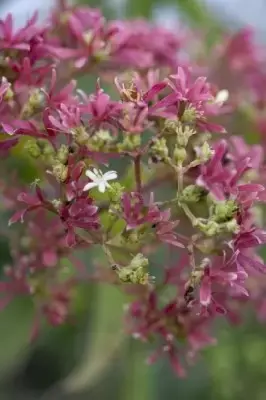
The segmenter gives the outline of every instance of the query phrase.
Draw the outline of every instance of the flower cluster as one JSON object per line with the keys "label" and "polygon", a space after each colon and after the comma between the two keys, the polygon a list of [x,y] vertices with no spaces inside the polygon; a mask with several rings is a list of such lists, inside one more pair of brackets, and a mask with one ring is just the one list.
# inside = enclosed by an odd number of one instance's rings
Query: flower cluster
{"label": "flower cluster", "polygon": [[[259,93],[263,80],[263,60],[247,32],[226,39],[223,45],[214,50],[216,65],[211,59],[207,69],[214,82],[210,84],[206,77],[198,76],[183,61],[179,52],[182,48],[182,37],[142,21],[106,21],[99,10],[82,7],[68,7],[63,0],[44,26],[39,26],[36,14],[18,32],[14,28],[11,14],[1,21],[0,40],[1,58],[0,113],[1,133],[0,150],[3,160],[1,191],[3,209],[10,216],[8,235],[12,260],[4,269],[5,275],[0,283],[1,307],[5,307],[17,294],[31,296],[36,312],[32,335],[35,336],[44,320],[54,326],[63,323],[71,316],[73,296],[80,282],[92,278],[77,257],[76,251],[81,249],[87,253],[96,246],[105,256],[107,275],[95,272],[97,278],[119,286],[123,291],[132,293],[133,300],[126,308],[126,331],[143,341],[154,340],[158,348],[148,361],[153,362],[160,354],[166,354],[178,375],[184,375],[183,360],[193,358],[201,348],[214,342],[209,333],[215,317],[224,316],[233,322],[239,319],[248,300],[255,305],[261,318],[265,317],[264,282],[260,277],[266,270],[257,248],[266,242],[262,215],[266,194],[264,185],[265,161],[262,145],[248,145],[228,122],[236,113],[249,111],[253,125],[257,126],[259,110],[265,106]],[[33,164],[39,178],[32,184],[21,184],[17,175],[12,182],[6,161],[17,159],[18,154]],[[97,75],[94,93],[88,94],[78,89],[75,79],[84,74]],[[230,92],[230,80],[236,72],[243,77],[250,98],[244,105],[237,87]],[[169,256],[155,276],[151,275],[152,260],[163,248]],[[221,88],[216,78],[219,59],[224,61],[229,72]],[[118,92],[114,99],[101,87],[105,79]],[[225,113],[228,123],[222,124]]]}

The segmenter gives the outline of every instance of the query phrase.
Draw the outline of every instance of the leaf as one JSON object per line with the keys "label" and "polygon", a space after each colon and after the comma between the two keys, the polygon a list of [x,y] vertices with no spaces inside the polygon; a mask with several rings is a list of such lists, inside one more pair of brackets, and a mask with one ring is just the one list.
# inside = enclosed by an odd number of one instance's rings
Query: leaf
{"label": "leaf", "polygon": [[123,308],[124,296],[117,288],[105,285],[99,285],[97,288],[97,298],[95,301],[94,311],[87,334],[87,340],[84,347],[83,356],[81,362],[65,380],[62,385],[66,391],[73,393],[81,391],[96,384],[120,347],[124,338],[122,327]]}
{"label": "leaf", "polygon": [[26,356],[30,340],[30,333],[34,317],[34,310],[29,298],[24,298],[18,297],[10,302],[8,306],[0,312],[0,323],[1,327],[0,334],[0,374],[6,374],[15,366],[21,363]]}

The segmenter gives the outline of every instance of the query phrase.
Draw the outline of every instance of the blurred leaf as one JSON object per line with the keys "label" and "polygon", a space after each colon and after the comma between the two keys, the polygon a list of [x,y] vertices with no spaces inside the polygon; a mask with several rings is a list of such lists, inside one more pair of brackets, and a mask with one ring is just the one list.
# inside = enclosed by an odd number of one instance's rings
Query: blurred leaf
{"label": "blurred leaf", "polygon": [[87,341],[83,353],[83,357],[80,363],[74,371],[67,378],[63,384],[64,388],[69,392],[74,393],[82,390],[96,384],[97,380],[101,378],[102,374],[107,367],[123,341],[123,335],[121,326],[122,320],[124,296],[117,288],[105,285],[99,285],[97,288],[97,297],[94,301],[95,306],[94,311],[87,334]]}
{"label": "blurred leaf", "polygon": [[153,0],[128,0],[126,6],[126,16],[129,17],[138,17],[147,18],[151,17],[153,7],[156,2]]}
{"label": "blurred leaf", "polygon": [[144,351],[146,352],[145,344],[130,340],[126,356],[127,362],[127,372],[125,382],[123,388],[123,393],[122,400],[150,400],[154,399],[155,384],[154,386],[155,369],[151,366],[148,366],[145,362],[145,356]]}
{"label": "blurred leaf", "polygon": [[30,332],[33,320],[33,307],[29,298],[18,297],[11,302],[0,314],[0,323],[1,327],[0,334],[0,375],[0,379],[9,372],[12,367],[14,367],[22,362],[27,352],[30,340]]}
{"label": "blurred leaf", "polygon": [[207,38],[209,46],[216,41],[219,37],[222,32],[222,28],[219,22],[209,10],[204,1],[196,0],[171,0],[175,2],[179,10],[191,25],[195,27],[195,28],[204,29],[204,31],[207,31]]}

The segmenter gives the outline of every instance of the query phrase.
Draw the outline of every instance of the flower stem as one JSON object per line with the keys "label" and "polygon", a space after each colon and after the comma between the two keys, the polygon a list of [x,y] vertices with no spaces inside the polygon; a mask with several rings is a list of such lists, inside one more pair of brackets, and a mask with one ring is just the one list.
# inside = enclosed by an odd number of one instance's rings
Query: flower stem
{"label": "flower stem", "polygon": [[134,160],[135,177],[136,181],[136,187],[138,192],[141,193],[142,189],[141,178],[141,165],[140,160],[141,162],[141,156],[139,155],[137,155]]}

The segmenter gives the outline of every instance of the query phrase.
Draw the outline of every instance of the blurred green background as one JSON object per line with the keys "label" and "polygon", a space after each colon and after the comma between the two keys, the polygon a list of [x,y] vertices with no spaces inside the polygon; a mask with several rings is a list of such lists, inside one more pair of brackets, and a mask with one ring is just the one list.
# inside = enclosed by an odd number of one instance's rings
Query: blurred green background
{"label": "blurred green background", "polygon": [[[80,288],[76,306],[76,319],[75,323],[56,328],[45,328],[33,346],[27,345],[33,312],[30,302],[26,299],[18,299],[0,313],[0,400],[70,399],[117,400],[160,400],[164,398],[188,400],[240,400],[251,399],[262,400],[266,398],[266,351],[265,326],[258,324],[252,314],[248,316],[244,325],[233,328],[221,321],[216,328],[219,345],[205,351],[194,367],[188,368],[188,378],[182,381],[175,377],[165,359],[150,368],[144,362],[149,351],[147,347],[132,339],[124,337],[122,331],[123,305],[127,300],[114,288],[103,285],[87,285]],[[126,3],[118,0],[92,0],[87,2],[91,6],[100,7],[108,18],[127,17],[145,17],[151,19],[164,13],[168,6],[172,17],[172,24],[178,24],[180,20],[194,27],[207,29],[210,42],[219,37],[222,22],[202,2],[195,0],[133,0]],[[0,244],[2,266],[9,258],[7,243],[1,239]],[[80,83],[84,89],[89,89],[94,79],[85,77]],[[31,181],[33,171],[25,170],[22,178]],[[90,260],[86,254],[82,254],[85,262],[90,269]],[[159,266],[161,260],[156,259]]]}

